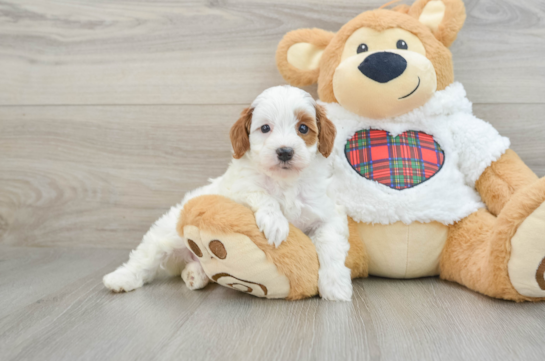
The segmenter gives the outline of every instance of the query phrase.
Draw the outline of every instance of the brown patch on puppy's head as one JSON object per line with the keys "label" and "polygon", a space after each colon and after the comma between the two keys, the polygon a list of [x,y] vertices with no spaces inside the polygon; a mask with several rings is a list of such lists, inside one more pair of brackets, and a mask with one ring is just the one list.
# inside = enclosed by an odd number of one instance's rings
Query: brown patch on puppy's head
{"label": "brown patch on puppy's head", "polygon": [[243,110],[240,117],[230,129],[230,137],[234,153],[233,154],[234,159],[240,159],[250,148],[250,143],[249,138],[252,116],[253,108],[250,107]]}
{"label": "brown patch on puppy's head", "polygon": [[318,134],[319,144],[318,149],[323,156],[327,158],[332,152],[335,140],[336,133],[336,129],[334,124],[327,117],[325,111],[322,106],[316,104],[316,118],[319,130],[319,136]]}
{"label": "brown patch on puppy's head", "polygon": [[[302,138],[307,146],[311,146],[318,142],[318,137],[319,131],[316,120],[309,114],[302,110],[296,111],[296,117],[298,121],[296,125],[296,129],[298,136]],[[308,131],[305,135],[299,131],[301,125],[305,125],[308,127]]]}
{"label": "brown patch on puppy's head", "polygon": [[[311,146],[318,142],[318,151],[326,158],[332,153],[336,133],[336,129],[333,123],[328,119],[322,106],[315,104],[316,115],[316,119],[306,112],[301,110],[296,112],[296,116],[298,120],[296,127],[297,133],[305,142],[306,146]],[[308,127],[308,131],[305,135],[298,130],[301,125],[305,125]]]}

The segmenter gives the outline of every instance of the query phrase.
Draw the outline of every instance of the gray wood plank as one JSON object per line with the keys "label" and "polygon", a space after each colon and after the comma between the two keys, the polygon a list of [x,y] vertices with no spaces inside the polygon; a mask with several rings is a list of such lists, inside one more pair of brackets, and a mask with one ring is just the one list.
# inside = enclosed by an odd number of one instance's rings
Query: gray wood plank
{"label": "gray wood plank", "polygon": [[[229,127],[237,118],[243,106],[196,106],[80,106],[0,107],[0,190],[0,243],[14,245],[133,248],[153,221],[181,199],[185,192],[204,184],[208,178],[221,175],[227,167],[230,157]],[[512,146],[538,175],[545,176],[545,129],[542,124],[545,104],[475,105],[476,115],[488,120],[502,133],[511,137]]]}
{"label": "gray wood plank", "polygon": [[[38,300],[27,303],[22,307],[13,303],[7,305],[6,315],[0,318],[0,352],[3,360],[120,360],[151,359],[160,347],[168,342],[170,334],[179,328],[214,288],[199,292],[187,290],[180,277],[158,280],[148,288],[128,294],[114,294],[105,289],[101,281],[103,275],[113,270],[127,255],[127,251],[78,249],[70,250],[55,248],[48,251],[58,253],[55,269],[48,274],[36,275],[47,283],[48,287],[36,292]],[[74,272],[74,261],[96,264],[94,270],[71,279],[66,278],[65,273]],[[0,294],[3,298],[7,290],[24,295],[28,286],[22,278],[20,282],[13,282],[8,289],[4,284],[0,285]],[[11,252],[12,257],[21,261],[37,250],[27,247]],[[28,266],[29,270],[39,273],[40,267],[31,261]],[[106,265],[97,255],[107,259],[117,258],[115,262]],[[13,272],[12,277],[18,277],[15,270],[6,273]],[[5,246],[0,252],[6,251]]]}
{"label": "gray wood plank", "polygon": [[197,106],[165,107],[15,107],[0,108],[0,150],[2,157],[0,164],[0,236],[5,244],[23,244],[119,247],[132,248],[152,222],[171,206],[180,201],[185,192],[204,184],[208,178],[222,175],[232,155],[228,134],[229,128],[242,110],[242,106]]}
{"label": "gray wood plank", "polygon": [[76,284],[81,279],[91,275],[96,275],[97,270],[105,269],[112,270],[127,260],[127,250],[110,250],[90,249],[80,250],[76,249],[42,248],[0,247],[0,319],[22,308],[35,303],[43,303],[42,297],[59,291],[67,284]]}
{"label": "gray wood plank", "polygon": [[[356,281],[353,303],[329,303],[316,298],[298,302],[261,300],[214,285],[196,293],[188,290],[179,277],[161,279],[131,294],[113,294],[104,289],[100,278],[124,261],[150,224],[185,193],[224,171],[231,156],[227,130],[240,112],[263,88],[284,83],[273,64],[276,45],[285,32],[302,27],[319,27],[333,31],[360,12],[381,6],[386,0],[221,1],[123,0],[0,0],[0,358],[4,360],[132,360],[136,359],[315,360],[460,360],[541,360],[545,351],[545,304],[517,304],[489,299],[456,285],[435,279],[400,281],[375,278]],[[512,146],[538,175],[545,176],[545,130],[543,126],[545,78],[545,8],[541,0],[469,0],[467,23],[452,48],[457,77],[466,87],[476,115],[492,123],[503,134],[511,137]]]}
{"label": "gray wood plank", "polygon": [[[160,356],[169,359],[183,353],[193,359],[253,360],[260,359],[333,360],[360,360],[364,359],[383,360],[541,360],[545,347],[540,340],[545,336],[544,304],[518,304],[490,299],[472,292],[462,287],[433,278],[414,280],[394,280],[371,278],[354,282],[355,294],[352,304],[326,302],[316,299],[287,304],[281,301],[279,305],[257,302],[250,296],[241,301],[237,295],[237,306],[242,303],[243,307],[235,308],[229,303],[231,290],[224,290],[225,295],[211,295],[176,334]],[[213,321],[213,326],[204,333],[195,334],[190,330],[203,328],[199,321],[202,318]],[[203,347],[203,338],[207,341]]]}
{"label": "gray wood plank", "polygon": [[473,292],[461,286],[433,278],[414,280],[392,280],[373,278],[356,282],[362,282],[366,292],[368,310],[375,325],[382,360],[408,360],[412,359],[427,360],[541,360],[545,352],[545,346],[541,340],[545,337],[545,303],[516,303],[491,299]]}
{"label": "gray wood plank", "polygon": [[[120,250],[10,248],[0,246],[0,254],[14,264],[20,263],[21,267],[0,266],[1,275],[12,281],[0,283],[0,300],[4,312],[0,318],[0,352],[3,360],[147,360],[151,359],[232,360],[335,360],[451,360],[468,359],[491,360],[540,360],[545,350],[545,304],[519,304],[489,299],[456,285],[433,278],[403,281],[374,278],[354,281],[355,295],[351,303],[326,302],[316,298],[296,302],[260,299],[212,284],[202,291],[188,291],[179,277],[160,279],[134,292],[114,295],[101,285],[101,276],[115,267],[111,262],[123,256]],[[5,301],[6,293],[30,294],[24,303]],[[27,275],[17,280],[22,268],[37,278],[29,282]],[[75,270],[74,261],[84,264],[85,271]],[[45,263],[56,263],[46,273],[43,268]]]}
{"label": "gray wood plank", "polygon": [[[263,88],[284,83],[276,69],[274,56],[277,43],[287,31],[305,27],[319,27],[335,32],[347,21],[363,11],[376,8],[386,2],[381,0],[321,1],[220,1],[82,0],[69,2],[54,0],[5,0],[0,3],[0,45],[0,104],[246,104]],[[545,9],[541,0],[517,1],[513,0],[483,1],[467,0],[468,20],[452,49],[457,79],[464,83],[472,100],[481,103],[542,103],[545,91],[545,64],[542,60],[545,54]]]}
{"label": "gray wood plank", "polygon": [[[367,306],[366,290],[358,283],[353,301],[349,303],[339,302],[325,302],[318,298],[294,302],[279,300],[261,301],[252,296],[244,294],[240,295],[230,289],[225,288],[219,289],[205,300],[193,316],[173,336],[170,343],[157,355],[161,359],[172,359],[182,354],[189,359],[220,360],[378,360],[381,354],[376,337],[375,320],[372,319]],[[194,329],[202,329],[202,319],[207,321],[206,331],[195,333]]]}

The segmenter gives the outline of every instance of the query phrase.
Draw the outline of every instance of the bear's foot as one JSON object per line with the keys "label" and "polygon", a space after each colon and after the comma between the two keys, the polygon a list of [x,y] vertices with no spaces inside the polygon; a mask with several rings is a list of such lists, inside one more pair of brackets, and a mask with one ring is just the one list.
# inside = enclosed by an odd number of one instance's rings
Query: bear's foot
{"label": "bear's foot", "polygon": [[502,232],[510,238],[510,253],[507,265],[508,277],[513,288],[526,300],[535,301],[545,298],[545,177],[530,185],[517,191],[505,206],[498,217],[498,226],[497,231]]}
{"label": "bear's foot", "polygon": [[290,287],[289,281],[285,275],[280,274],[277,268],[272,262],[268,261],[265,253],[256,246],[248,236],[239,233],[221,234],[208,232],[193,225],[186,225],[183,230],[184,237],[188,247],[195,254],[209,278],[221,285],[257,296],[271,298],[284,298],[288,296]]}
{"label": "bear's foot", "polygon": [[191,200],[184,206],[177,229],[187,246],[199,261],[206,275],[213,281],[223,286],[259,297],[297,299],[307,298],[317,294],[318,270],[319,266],[315,248],[310,239],[292,225],[288,238],[277,248],[271,245],[257,227],[253,211],[222,196],[206,195]]}
{"label": "bear's foot", "polygon": [[509,260],[508,267],[509,277],[513,286],[521,295],[529,297],[545,297],[545,202],[535,210],[521,223],[511,241],[511,256]]}
{"label": "bear's foot", "polygon": [[545,177],[516,192],[505,205],[497,217],[484,209],[477,211],[449,228],[449,236],[441,260],[441,278],[459,283],[479,292],[492,297],[520,302],[525,301],[541,301],[545,299]]}

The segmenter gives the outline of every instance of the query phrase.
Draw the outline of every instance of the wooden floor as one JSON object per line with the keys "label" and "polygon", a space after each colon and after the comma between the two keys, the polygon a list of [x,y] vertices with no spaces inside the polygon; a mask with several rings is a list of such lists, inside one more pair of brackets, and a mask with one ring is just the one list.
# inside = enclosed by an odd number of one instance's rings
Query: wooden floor
{"label": "wooden floor", "polygon": [[[298,302],[262,300],[215,285],[198,292],[188,291],[180,279],[164,279],[129,294],[113,294],[102,288],[101,277],[124,261],[150,224],[189,190],[222,173],[231,155],[227,132],[240,111],[264,88],[284,83],[274,65],[275,46],[286,31],[302,27],[319,27],[334,31],[359,12],[380,6],[387,0],[274,0],[266,1],[244,0],[177,1],[167,0],[0,0],[0,360],[355,360],[543,360],[545,353],[545,304],[517,304],[493,300],[437,278],[403,281],[374,278],[356,281],[353,303],[329,303],[316,298]],[[456,78],[465,85],[476,115],[492,123],[503,134],[511,137],[513,147],[538,175],[545,176],[545,7],[542,0],[466,0],[468,19],[452,48]]]}

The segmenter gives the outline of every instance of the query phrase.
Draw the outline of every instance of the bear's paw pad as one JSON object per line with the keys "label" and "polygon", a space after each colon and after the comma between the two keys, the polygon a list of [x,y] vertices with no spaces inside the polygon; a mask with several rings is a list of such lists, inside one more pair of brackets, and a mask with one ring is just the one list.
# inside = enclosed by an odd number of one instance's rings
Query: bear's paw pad
{"label": "bear's paw pad", "polygon": [[508,266],[509,277],[513,286],[517,292],[524,296],[531,297],[545,297],[545,203],[543,203],[524,220],[518,228],[511,241],[511,255]]}
{"label": "bear's paw pad", "polygon": [[209,278],[220,285],[259,297],[274,298],[284,298],[288,296],[290,289],[289,279],[279,272],[276,266],[268,260],[264,252],[247,236],[239,233],[223,234],[217,234],[200,229],[192,225],[186,225],[183,231],[186,245],[199,260]]}

